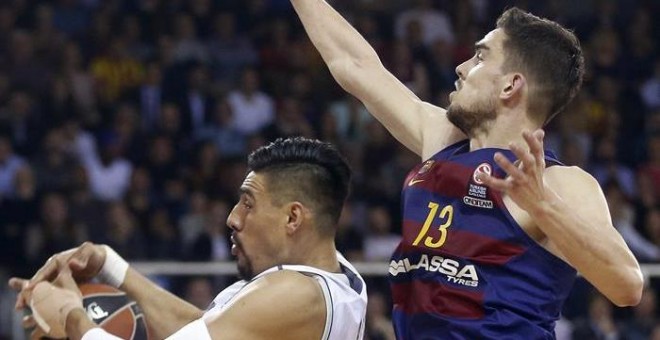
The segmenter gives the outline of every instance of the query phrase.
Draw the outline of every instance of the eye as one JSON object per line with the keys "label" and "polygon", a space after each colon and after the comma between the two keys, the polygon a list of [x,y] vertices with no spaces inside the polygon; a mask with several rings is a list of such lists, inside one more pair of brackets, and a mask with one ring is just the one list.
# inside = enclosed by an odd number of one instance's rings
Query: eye
{"label": "eye", "polygon": [[475,55],[476,59],[479,61],[483,61],[483,55],[481,51],[477,51]]}
{"label": "eye", "polygon": [[244,200],[243,202],[243,206],[247,209],[251,209],[252,208],[252,204],[247,200]]}

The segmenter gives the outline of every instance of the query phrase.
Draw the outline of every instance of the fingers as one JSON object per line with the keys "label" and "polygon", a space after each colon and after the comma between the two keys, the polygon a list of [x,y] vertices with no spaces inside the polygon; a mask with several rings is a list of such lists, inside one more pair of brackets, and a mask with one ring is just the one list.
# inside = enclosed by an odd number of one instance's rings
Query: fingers
{"label": "fingers", "polygon": [[532,133],[527,131],[523,132],[523,137],[528,145],[530,152],[534,157],[537,165],[544,167],[544,160],[545,156],[543,146],[544,130],[538,129]]}
{"label": "fingers", "polygon": [[40,340],[46,338],[47,338],[47,336],[45,332],[40,328],[39,327],[35,327],[30,336],[30,339],[33,340]]}
{"label": "fingers", "polygon": [[71,271],[71,270],[67,268],[62,270],[53,283],[54,283],[55,286],[74,291],[78,291],[78,289],[77,285],[72,276]]}
{"label": "fingers", "polygon": [[50,281],[54,279],[57,275],[59,271],[60,265],[60,261],[58,258],[59,254],[53,256],[36,272],[34,276],[30,279],[26,289],[30,289],[34,287],[38,283],[42,281]]}
{"label": "fingers", "polygon": [[477,175],[480,180],[488,187],[503,192],[508,190],[511,186],[511,182],[504,179],[499,179],[493,176],[489,175],[485,173],[481,173]]}
{"label": "fingers", "polygon": [[27,305],[27,301],[26,296],[23,292],[25,288],[26,288],[28,284],[28,280],[20,278],[13,277],[9,280],[8,284],[12,289],[18,292],[14,308],[17,310],[23,310]]}
{"label": "fingers", "polygon": [[526,180],[526,176],[524,172],[510,161],[500,152],[496,152],[494,156],[495,162],[514,180],[523,182]]}
{"label": "fingers", "polygon": [[27,315],[22,318],[22,327],[26,329],[28,329],[33,328],[37,326],[37,323],[35,319],[32,315]]}
{"label": "fingers", "polygon": [[8,282],[8,284],[12,289],[16,291],[20,291],[26,287],[28,283],[28,280],[20,278],[14,277],[12,277]]}
{"label": "fingers", "polygon": [[511,150],[518,159],[522,164],[519,168],[528,173],[534,170],[534,166],[536,165],[536,161],[533,155],[525,149],[516,143],[510,143],[509,146]]}
{"label": "fingers", "polygon": [[92,252],[91,249],[92,246],[91,243],[86,242],[75,250],[68,259],[68,266],[73,270],[79,271],[84,270],[87,266],[90,257]]}

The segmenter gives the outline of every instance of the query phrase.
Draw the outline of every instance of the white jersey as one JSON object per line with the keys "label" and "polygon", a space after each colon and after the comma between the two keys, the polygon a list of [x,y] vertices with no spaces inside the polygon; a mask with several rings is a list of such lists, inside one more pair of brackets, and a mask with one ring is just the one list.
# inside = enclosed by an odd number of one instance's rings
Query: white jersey
{"label": "white jersey", "polygon": [[332,273],[312,267],[299,265],[282,265],[270,268],[259,274],[249,281],[244,280],[237,282],[220,292],[201,319],[206,320],[222,312],[240,291],[267,275],[280,270],[289,270],[296,271],[316,279],[324,294],[326,306],[326,320],[322,340],[358,340],[363,339],[364,334],[367,299],[366,284],[355,268],[339,253],[336,253],[343,273]]}

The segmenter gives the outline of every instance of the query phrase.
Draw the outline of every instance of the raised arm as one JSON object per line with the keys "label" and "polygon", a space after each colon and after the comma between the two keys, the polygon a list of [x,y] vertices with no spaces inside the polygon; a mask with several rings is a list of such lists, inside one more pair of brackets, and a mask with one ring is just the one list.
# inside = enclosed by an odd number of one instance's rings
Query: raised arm
{"label": "raised arm", "polygon": [[308,35],[326,63],[335,80],[348,92],[363,102],[367,108],[390,132],[398,140],[412,151],[424,158],[428,158],[445,146],[466,137],[447,120],[445,110],[422,101],[384,67],[375,51],[359,33],[324,0],[290,0],[303,24]]}

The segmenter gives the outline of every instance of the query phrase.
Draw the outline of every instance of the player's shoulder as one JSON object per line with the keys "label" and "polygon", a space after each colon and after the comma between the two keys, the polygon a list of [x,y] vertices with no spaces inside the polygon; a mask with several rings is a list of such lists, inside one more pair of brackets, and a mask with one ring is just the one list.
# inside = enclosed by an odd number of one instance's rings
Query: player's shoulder
{"label": "player's shoulder", "polygon": [[300,273],[288,270],[278,270],[260,276],[245,286],[241,291],[223,311],[207,321],[211,334],[222,334],[232,338],[289,338],[293,339],[310,338],[310,334],[321,334],[324,328],[326,316],[326,310],[325,301],[320,287],[310,278]]}
{"label": "player's shoulder", "polygon": [[[262,313],[267,314],[272,314],[287,313],[287,316],[293,319],[300,318],[314,318],[314,316],[325,312],[325,302],[323,293],[317,281],[312,277],[296,271],[283,269],[271,272],[265,275],[260,277],[239,296],[239,300],[249,303],[263,304],[263,301],[268,301],[268,305],[262,305]],[[303,314],[299,313],[304,310]]]}
{"label": "player's shoulder", "polygon": [[601,191],[599,184],[595,178],[586,171],[576,166],[554,165],[556,166],[546,167],[544,174],[544,181],[559,193],[564,192],[582,192],[584,193],[597,192]]}

